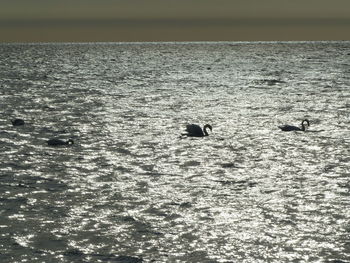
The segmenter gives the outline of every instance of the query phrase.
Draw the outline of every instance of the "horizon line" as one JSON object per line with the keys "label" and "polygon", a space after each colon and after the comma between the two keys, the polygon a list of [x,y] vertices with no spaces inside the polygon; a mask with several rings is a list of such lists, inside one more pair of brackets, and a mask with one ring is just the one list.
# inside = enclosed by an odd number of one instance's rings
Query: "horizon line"
{"label": "horizon line", "polygon": [[0,27],[46,27],[69,26],[78,26],[83,27],[96,26],[100,27],[109,26],[118,26],[141,27],[154,26],[156,25],[162,27],[201,26],[259,26],[257,27],[266,26],[337,26],[350,26],[350,18],[207,18],[209,19],[201,18],[121,18],[96,18],[92,19],[82,18],[30,18],[25,19],[21,18],[17,19],[0,19]]}
{"label": "horizon line", "polygon": [[119,45],[136,44],[134,45],[143,44],[200,44],[259,44],[257,43],[268,44],[283,43],[288,44],[301,43],[299,44],[306,43],[304,44],[311,43],[315,43],[324,44],[328,43],[349,42],[350,44],[350,40],[281,40],[283,41],[275,40],[266,40],[258,41],[260,40],[234,41],[208,41],[204,40],[202,41],[117,41],[115,42],[111,41],[107,41],[73,42],[0,42],[0,45],[13,45],[17,44],[22,45],[51,45],[58,44],[67,45],[74,44],[78,45],[95,44],[101,44],[108,45],[115,44]]}

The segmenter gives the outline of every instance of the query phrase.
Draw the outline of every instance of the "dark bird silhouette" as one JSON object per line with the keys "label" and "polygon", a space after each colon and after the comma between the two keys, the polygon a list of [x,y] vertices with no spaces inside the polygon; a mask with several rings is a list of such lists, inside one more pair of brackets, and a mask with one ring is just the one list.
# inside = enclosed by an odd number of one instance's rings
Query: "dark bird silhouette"
{"label": "dark bird silhouette", "polygon": [[301,128],[295,126],[289,125],[277,126],[283,131],[305,131],[306,129],[305,124],[304,126],[304,122],[306,122],[307,126],[310,126],[310,124],[309,120],[305,119],[306,120],[303,120],[301,124]]}
{"label": "dark bird silhouette", "polygon": [[202,129],[199,125],[194,124],[190,124],[186,126],[186,131],[187,133],[182,135],[184,135],[190,137],[202,137],[207,136],[209,135],[207,131],[207,129],[211,129],[209,130],[212,131],[212,126],[208,124],[204,125],[203,130]]}
{"label": "dark bird silhouette", "polygon": [[15,120],[11,120],[13,126],[20,126],[25,124],[24,120],[22,119],[13,119]]}
{"label": "dark bird silhouette", "polygon": [[50,146],[57,146],[70,145],[74,144],[74,141],[71,139],[67,140],[69,141],[65,141],[58,139],[51,139],[47,141],[47,144]]}

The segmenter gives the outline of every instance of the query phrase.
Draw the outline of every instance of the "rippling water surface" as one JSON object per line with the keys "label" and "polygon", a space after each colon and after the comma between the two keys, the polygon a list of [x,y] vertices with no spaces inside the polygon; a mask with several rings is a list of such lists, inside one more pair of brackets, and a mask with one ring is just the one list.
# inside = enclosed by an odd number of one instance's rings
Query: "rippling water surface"
{"label": "rippling water surface", "polygon": [[[0,44],[0,149],[0,262],[338,262],[349,262],[350,252],[350,42],[343,42],[277,43],[192,43],[96,44]],[[180,138],[187,123],[212,124],[213,132],[206,138]],[[307,117],[311,124],[307,132],[281,132],[277,126],[283,124],[299,125]],[[69,147],[49,147],[45,142],[50,138],[73,139],[75,143]],[[12,126],[10,119],[23,118],[27,123],[23,126]]]}

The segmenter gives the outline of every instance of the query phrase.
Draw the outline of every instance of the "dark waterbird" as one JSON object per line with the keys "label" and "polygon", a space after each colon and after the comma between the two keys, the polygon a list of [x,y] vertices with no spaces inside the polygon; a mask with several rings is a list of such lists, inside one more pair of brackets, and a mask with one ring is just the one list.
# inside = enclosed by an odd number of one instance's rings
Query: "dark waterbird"
{"label": "dark waterbird", "polygon": [[306,129],[305,125],[304,124],[306,121],[307,126],[310,126],[310,124],[309,120],[305,119],[304,119],[301,124],[301,128],[295,126],[289,125],[277,126],[283,131],[305,131]]}
{"label": "dark waterbird", "polygon": [[204,125],[203,130],[199,125],[195,124],[190,124],[186,126],[186,134],[181,134],[190,137],[202,137],[207,136],[209,135],[207,131],[207,129],[211,129],[209,130],[212,131],[212,126],[208,124]]}
{"label": "dark waterbird", "polygon": [[71,139],[70,139],[66,141],[65,141],[58,139],[51,139],[47,141],[47,144],[50,146],[59,146],[70,145],[74,144],[74,141]]}
{"label": "dark waterbird", "polygon": [[20,126],[25,124],[24,120],[22,119],[13,119],[15,120],[11,120],[13,126]]}

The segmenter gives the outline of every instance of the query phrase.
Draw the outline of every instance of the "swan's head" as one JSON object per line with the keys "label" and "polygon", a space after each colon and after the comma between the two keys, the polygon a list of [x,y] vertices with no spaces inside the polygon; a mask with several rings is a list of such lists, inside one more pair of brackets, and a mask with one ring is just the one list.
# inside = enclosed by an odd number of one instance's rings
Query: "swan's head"
{"label": "swan's head", "polygon": [[303,125],[305,121],[306,122],[308,127],[309,125],[310,127],[310,123],[308,119],[304,119],[302,122]]}
{"label": "swan's head", "polygon": [[208,128],[209,128],[212,133],[212,126],[208,124],[207,124],[205,125],[204,126],[204,130]]}
{"label": "swan's head", "polygon": [[68,145],[74,144],[74,141],[71,139],[70,138],[67,142]]}

